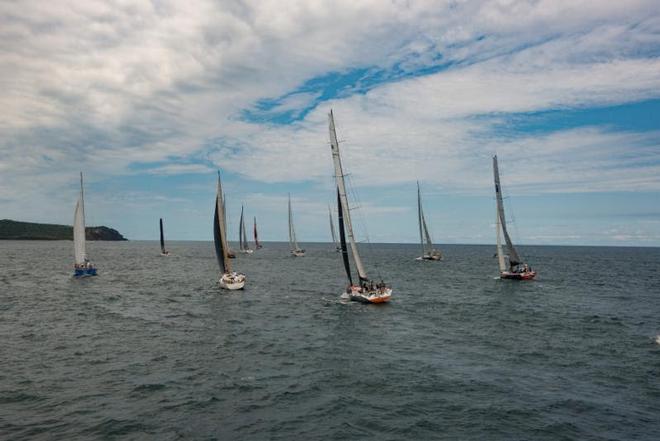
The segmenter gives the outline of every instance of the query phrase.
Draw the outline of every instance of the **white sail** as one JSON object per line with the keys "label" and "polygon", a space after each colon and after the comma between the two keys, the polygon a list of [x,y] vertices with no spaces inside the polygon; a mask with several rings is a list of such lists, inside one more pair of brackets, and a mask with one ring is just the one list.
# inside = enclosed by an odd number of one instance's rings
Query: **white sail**
{"label": "white sail", "polygon": [[335,175],[336,181],[339,192],[339,196],[343,212],[344,223],[352,254],[358,274],[359,278],[366,281],[368,278],[360,257],[358,251],[357,245],[354,234],[351,220],[350,209],[347,198],[346,189],[340,155],[338,142],[336,134],[333,112],[331,110],[329,114],[329,132]]}
{"label": "white sail", "polygon": [[84,264],[87,260],[86,248],[85,227],[84,202],[83,183],[82,171],[80,177],[80,194],[76,206],[74,214],[73,236],[74,244],[75,263],[79,265]]}
{"label": "white sail", "polygon": [[499,222],[504,238],[507,249],[507,253],[509,258],[509,266],[514,267],[523,262],[522,261],[513,245],[507,230],[506,220],[504,211],[502,194],[501,189],[497,157],[496,154],[493,158],[494,181],[496,193],[496,198]]}
{"label": "white sail", "polygon": [[339,249],[339,245],[337,239],[334,224],[332,218],[332,213],[331,208],[332,207],[328,206],[329,219],[331,235],[332,236],[332,240],[336,248]]}
{"label": "white sail", "polygon": [[289,193],[288,202],[288,208],[289,230],[289,242],[291,251],[299,250],[299,248],[296,237],[295,230],[293,222],[293,217],[291,203],[291,198]]}

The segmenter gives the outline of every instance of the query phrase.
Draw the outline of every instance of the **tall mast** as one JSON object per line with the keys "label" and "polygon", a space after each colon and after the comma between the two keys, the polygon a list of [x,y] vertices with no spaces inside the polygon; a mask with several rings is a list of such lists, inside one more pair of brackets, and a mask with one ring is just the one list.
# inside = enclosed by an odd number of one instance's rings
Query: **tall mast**
{"label": "tall mast", "polygon": [[498,216],[501,228],[505,241],[509,258],[509,267],[511,268],[518,265],[522,262],[516,250],[513,245],[507,230],[500,183],[497,155],[493,156],[494,181],[495,185]]}
{"label": "tall mast", "polygon": [[354,235],[350,214],[350,209],[347,198],[344,177],[339,149],[339,145],[336,134],[333,112],[331,110],[329,114],[329,133],[336,181],[339,193],[339,196],[342,207],[343,215],[346,231],[359,278],[365,281],[369,280],[359,255],[357,246]]}

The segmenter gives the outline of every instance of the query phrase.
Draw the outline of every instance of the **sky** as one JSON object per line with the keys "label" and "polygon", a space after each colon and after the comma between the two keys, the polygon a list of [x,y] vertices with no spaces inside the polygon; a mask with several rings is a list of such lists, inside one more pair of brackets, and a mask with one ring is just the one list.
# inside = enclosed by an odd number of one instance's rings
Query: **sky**
{"label": "sky", "polygon": [[291,194],[299,241],[329,241],[328,205],[336,202],[326,114],[333,108],[345,167],[354,193],[356,231],[362,240],[377,242],[417,242],[416,180],[420,182],[427,220],[437,243],[495,243],[495,208],[491,157],[498,154],[505,205],[514,242],[523,244],[660,246],[660,10],[656,0],[603,1],[589,0],[405,0],[107,1],[60,1],[57,7],[44,7],[40,0],[0,1],[0,218],[71,225],[78,188],[78,171],[85,172],[87,225],[111,225],[132,240],[158,240],[158,218],[163,216],[168,240],[211,240],[216,170],[221,169],[228,201],[230,237],[236,236],[241,204],[249,219],[256,215],[262,240],[287,241],[287,193]]}

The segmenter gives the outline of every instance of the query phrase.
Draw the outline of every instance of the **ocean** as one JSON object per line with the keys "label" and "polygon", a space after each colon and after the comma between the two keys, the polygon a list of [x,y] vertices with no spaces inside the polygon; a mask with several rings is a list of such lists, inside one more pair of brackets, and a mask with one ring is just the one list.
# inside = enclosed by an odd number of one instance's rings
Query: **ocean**
{"label": "ocean", "polygon": [[660,333],[660,248],[635,248],[520,246],[520,251],[539,274],[535,282],[498,281],[494,246],[443,245],[444,262],[418,262],[419,246],[379,244],[366,247],[363,257],[371,277],[382,278],[395,289],[390,305],[368,305],[338,301],[346,282],[340,257],[330,244],[303,244],[308,254],[302,258],[289,257],[286,243],[265,243],[265,248],[233,260],[236,269],[248,275],[245,291],[228,292],[218,289],[219,272],[211,242],[168,242],[171,257],[160,257],[158,242],[88,242],[88,252],[100,271],[97,278],[72,280],[72,242],[4,241],[0,245],[0,439],[9,440],[429,440],[660,440],[660,345],[654,341]]}

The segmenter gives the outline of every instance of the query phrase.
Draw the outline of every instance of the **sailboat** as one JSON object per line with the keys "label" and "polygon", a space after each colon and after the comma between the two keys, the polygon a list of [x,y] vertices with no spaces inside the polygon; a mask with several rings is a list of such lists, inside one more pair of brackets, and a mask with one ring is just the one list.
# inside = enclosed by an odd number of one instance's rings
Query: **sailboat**
{"label": "sailboat", "polygon": [[163,225],[163,221],[161,217],[159,222],[160,232],[160,240],[161,252],[161,256],[167,256],[171,255],[169,251],[165,249],[164,234]]}
{"label": "sailboat", "polygon": [[73,236],[75,260],[74,267],[74,277],[79,278],[97,275],[97,269],[88,258],[86,251],[86,241],[84,203],[83,176],[81,171],[80,176],[80,192],[75,209],[74,214]]}
{"label": "sailboat", "polygon": [[252,254],[253,250],[249,248],[246,231],[244,219],[244,208],[242,205],[241,209],[241,213],[239,227],[239,249],[241,253]]}
{"label": "sailboat", "polygon": [[[344,177],[339,149],[339,145],[336,134],[333,112],[329,112],[329,132],[337,189],[337,199],[339,232],[342,258],[349,283],[346,290],[341,297],[345,299],[367,303],[384,303],[389,301],[393,290],[382,282],[376,283],[368,278],[362,263],[353,231]],[[348,254],[347,237],[356,268],[358,277],[358,284],[353,282]]]}
{"label": "sailboat", "polygon": [[419,182],[417,182],[417,188],[418,216],[420,240],[422,251],[422,255],[415,260],[424,260],[437,261],[442,259],[442,255],[439,250],[434,249],[424,215],[422,206]]}
{"label": "sailboat", "polygon": [[[497,157],[496,154],[493,158],[494,181],[495,187],[497,211],[496,225],[497,247],[497,255],[500,274],[500,278],[504,279],[525,280],[531,280],[536,276],[536,272],[532,270],[530,266],[522,261],[512,242],[508,233],[507,228],[503,204]],[[500,231],[504,237],[506,249],[506,254],[503,252],[501,240]]]}
{"label": "sailboat", "polygon": [[256,249],[260,249],[263,248],[263,245],[261,245],[258,239],[257,225],[256,218],[257,217],[254,217],[253,222],[253,230],[255,246]]}
{"label": "sailboat", "polygon": [[333,221],[332,215],[332,211],[330,206],[328,206],[329,220],[331,234],[332,238],[332,241],[335,246],[335,251],[340,253],[341,249],[336,237],[336,233]]}
{"label": "sailboat", "polygon": [[293,217],[291,203],[291,198],[289,193],[288,202],[288,209],[289,231],[289,237],[290,251],[292,256],[299,257],[303,257],[305,254],[305,250],[299,247],[297,241],[293,221]]}
{"label": "sailboat", "polygon": [[220,286],[225,289],[232,290],[236,290],[243,289],[246,281],[246,275],[232,271],[231,262],[228,255],[228,246],[226,238],[226,227],[224,209],[224,197],[222,190],[220,172],[218,171],[217,191],[214,212],[213,228],[214,236],[214,243],[216,255],[222,274],[219,281]]}

